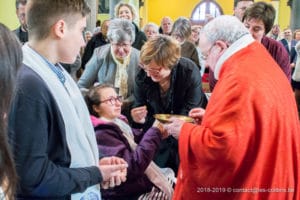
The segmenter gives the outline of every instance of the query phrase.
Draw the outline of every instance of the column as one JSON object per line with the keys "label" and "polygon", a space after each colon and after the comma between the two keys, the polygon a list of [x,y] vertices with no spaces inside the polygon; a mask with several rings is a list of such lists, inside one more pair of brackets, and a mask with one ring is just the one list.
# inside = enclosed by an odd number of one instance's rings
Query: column
{"label": "column", "polygon": [[87,19],[87,27],[86,29],[90,31],[93,31],[95,27],[97,16],[98,4],[98,0],[88,0],[85,2],[87,2],[91,10],[90,16]]}
{"label": "column", "polygon": [[291,8],[291,15],[290,26],[292,30],[299,29],[300,27],[300,0],[291,0],[292,5]]}

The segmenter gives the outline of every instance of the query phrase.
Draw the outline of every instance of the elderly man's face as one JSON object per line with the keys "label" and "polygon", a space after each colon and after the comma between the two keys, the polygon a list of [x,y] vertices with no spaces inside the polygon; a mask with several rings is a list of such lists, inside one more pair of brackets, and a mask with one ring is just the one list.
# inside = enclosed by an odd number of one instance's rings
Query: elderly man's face
{"label": "elderly man's face", "polygon": [[214,71],[216,64],[219,58],[222,54],[222,48],[216,43],[211,44],[203,33],[200,33],[199,47],[202,55],[201,57],[205,62],[205,66],[210,68],[213,72]]}

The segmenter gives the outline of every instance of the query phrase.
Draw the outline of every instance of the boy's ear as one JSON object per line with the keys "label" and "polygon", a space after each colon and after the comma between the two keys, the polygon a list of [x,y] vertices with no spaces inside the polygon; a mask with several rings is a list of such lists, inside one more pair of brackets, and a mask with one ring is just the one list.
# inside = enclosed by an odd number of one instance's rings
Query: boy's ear
{"label": "boy's ear", "polygon": [[53,30],[55,35],[60,38],[64,37],[66,30],[66,22],[64,20],[60,20],[56,22],[53,26]]}

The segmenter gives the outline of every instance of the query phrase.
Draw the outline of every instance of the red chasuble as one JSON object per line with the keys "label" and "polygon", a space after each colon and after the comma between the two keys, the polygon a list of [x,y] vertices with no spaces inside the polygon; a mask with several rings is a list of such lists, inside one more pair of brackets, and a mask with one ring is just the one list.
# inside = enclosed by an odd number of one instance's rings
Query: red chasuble
{"label": "red chasuble", "polygon": [[273,59],[261,44],[255,42],[237,52],[224,62],[221,68],[218,82],[210,99],[201,125],[185,123],[182,128],[179,139],[180,167],[177,178],[176,190],[173,199],[200,200],[279,200],[284,199],[299,200],[300,163],[300,136],[298,115],[294,96],[289,81]]}

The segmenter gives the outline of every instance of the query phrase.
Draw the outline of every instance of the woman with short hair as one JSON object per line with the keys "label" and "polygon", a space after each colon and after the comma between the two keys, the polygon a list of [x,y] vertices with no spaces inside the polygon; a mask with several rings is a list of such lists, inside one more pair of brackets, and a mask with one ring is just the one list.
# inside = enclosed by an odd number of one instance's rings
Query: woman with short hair
{"label": "woman with short hair", "polygon": [[[169,36],[165,35],[158,35],[158,36],[146,42],[141,51],[140,59],[142,71],[139,71],[135,80],[134,92],[135,100],[131,114],[136,127],[143,127],[145,131],[150,127],[154,120],[153,115],[161,113],[187,115],[190,109],[197,107],[206,107],[207,101],[205,95],[202,91],[201,78],[199,71],[195,63],[188,59],[181,56],[180,46],[176,40]],[[178,149],[177,142],[173,137],[169,137],[161,142],[159,151],[155,158],[155,162],[161,167],[170,167],[176,172],[179,164],[178,155]]]}
{"label": "woman with short hair", "polygon": [[127,117],[131,116],[128,114],[130,105],[133,101],[133,91],[134,79],[139,69],[139,51],[131,46],[135,39],[135,33],[134,28],[132,24],[129,20],[123,19],[112,19],[110,23],[108,31],[107,36],[110,42],[109,44],[96,48],[93,55],[90,60],[86,65],[86,68],[83,73],[78,82],[78,87],[89,89],[93,84],[97,82],[102,83],[109,83],[113,85],[118,90],[118,94],[124,97],[123,112]]}

